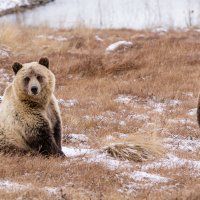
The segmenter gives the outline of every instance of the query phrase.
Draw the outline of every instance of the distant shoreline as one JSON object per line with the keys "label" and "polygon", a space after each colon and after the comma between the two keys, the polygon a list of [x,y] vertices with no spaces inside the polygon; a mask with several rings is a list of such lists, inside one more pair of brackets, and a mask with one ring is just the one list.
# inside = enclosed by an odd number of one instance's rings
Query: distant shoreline
{"label": "distant shoreline", "polygon": [[15,6],[13,3],[13,7],[9,7],[9,5],[6,9],[6,6],[2,11],[0,7],[0,17],[6,15],[20,12],[24,12],[25,10],[30,9],[37,7],[41,5],[44,5],[50,2],[55,1],[53,0],[29,0],[25,3],[24,4],[22,0],[21,4],[20,1],[17,5],[17,2]]}

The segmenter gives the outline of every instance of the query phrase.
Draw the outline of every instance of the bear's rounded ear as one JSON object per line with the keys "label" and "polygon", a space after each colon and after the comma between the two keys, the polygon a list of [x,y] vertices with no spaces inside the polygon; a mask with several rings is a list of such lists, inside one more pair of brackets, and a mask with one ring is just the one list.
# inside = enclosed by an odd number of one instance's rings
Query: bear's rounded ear
{"label": "bear's rounded ear", "polygon": [[41,59],[40,57],[39,64],[40,64],[48,68],[49,68],[49,61],[47,57],[42,57]]}
{"label": "bear's rounded ear", "polygon": [[13,70],[15,74],[16,75],[19,70],[23,67],[23,65],[17,62],[15,62],[12,66]]}

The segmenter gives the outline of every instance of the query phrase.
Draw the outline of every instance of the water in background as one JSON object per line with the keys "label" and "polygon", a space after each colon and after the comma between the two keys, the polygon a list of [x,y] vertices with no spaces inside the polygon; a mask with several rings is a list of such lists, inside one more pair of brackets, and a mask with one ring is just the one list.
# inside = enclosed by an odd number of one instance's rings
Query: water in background
{"label": "water in background", "polygon": [[21,14],[14,14],[6,16],[0,18],[0,22],[20,22],[20,23],[34,26],[47,24],[52,27],[71,27],[83,24],[89,27],[100,28],[131,28],[138,29],[159,27],[172,28],[182,28],[190,26],[200,26],[200,0],[55,0],[55,1],[44,6],[29,10]]}

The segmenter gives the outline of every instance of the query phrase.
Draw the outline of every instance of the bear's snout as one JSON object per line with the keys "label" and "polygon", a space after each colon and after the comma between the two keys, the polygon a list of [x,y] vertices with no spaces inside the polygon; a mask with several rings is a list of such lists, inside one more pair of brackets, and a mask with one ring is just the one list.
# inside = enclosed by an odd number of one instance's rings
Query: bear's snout
{"label": "bear's snout", "polygon": [[38,93],[38,87],[36,86],[32,86],[31,89],[31,91],[33,95],[37,95]]}

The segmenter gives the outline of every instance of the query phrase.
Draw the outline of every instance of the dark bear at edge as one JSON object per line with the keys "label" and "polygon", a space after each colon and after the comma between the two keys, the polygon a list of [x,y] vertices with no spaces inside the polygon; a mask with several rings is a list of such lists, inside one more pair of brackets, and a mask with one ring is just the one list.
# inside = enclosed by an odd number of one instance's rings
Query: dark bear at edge
{"label": "dark bear at edge", "polygon": [[57,101],[53,93],[55,86],[55,76],[49,69],[49,62],[48,58],[41,58],[38,62],[34,62],[22,64],[18,63],[19,62],[14,63],[12,67],[15,74],[15,77],[13,81],[6,89],[3,96],[3,100],[0,106],[0,152],[7,153],[24,153],[39,154],[47,156],[53,155],[54,156],[65,156],[61,149],[62,147],[61,143],[62,125],[60,110]]}
{"label": "dark bear at edge", "polygon": [[200,93],[198,97],[197,111],[197,121],[200,128]]}

